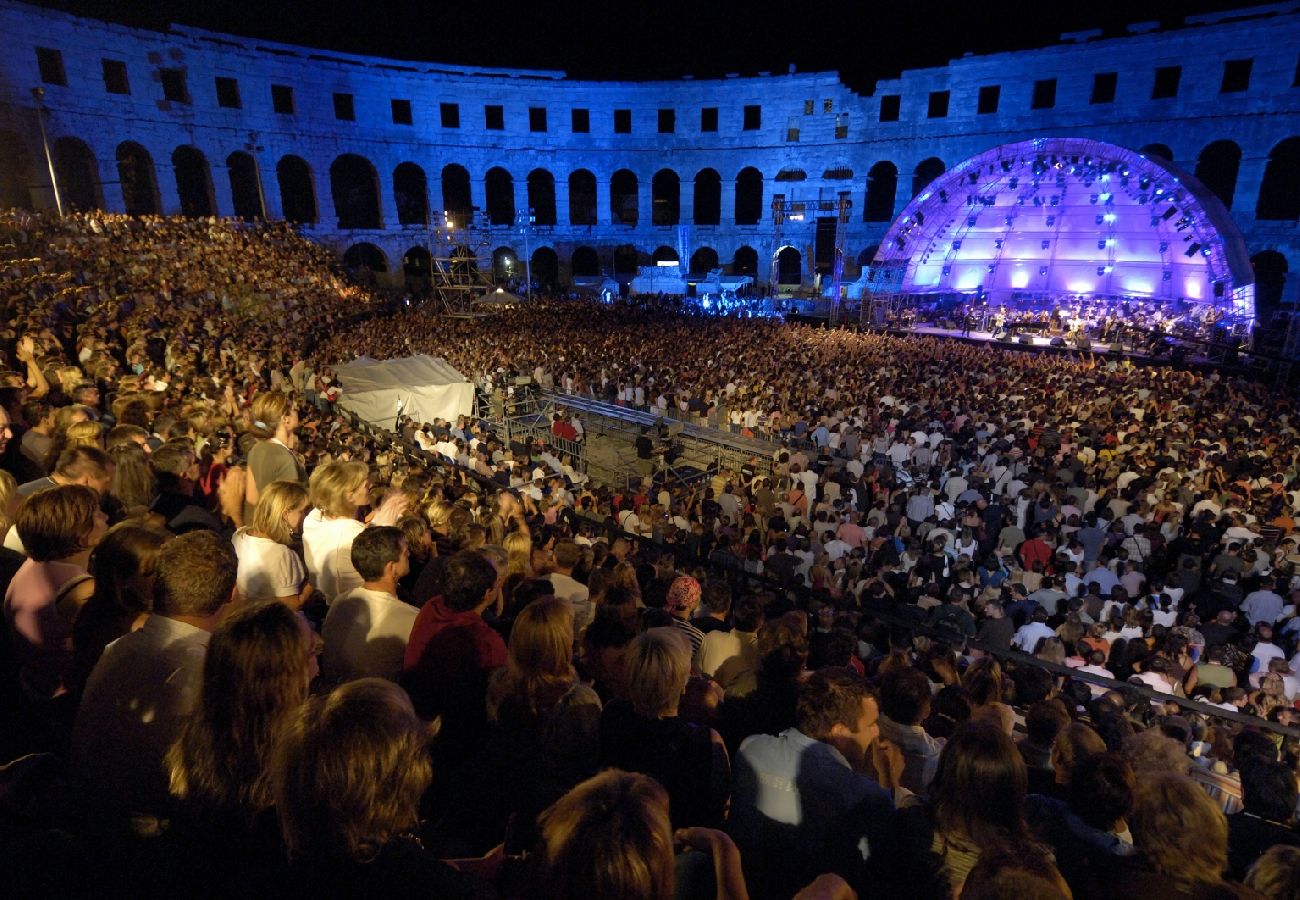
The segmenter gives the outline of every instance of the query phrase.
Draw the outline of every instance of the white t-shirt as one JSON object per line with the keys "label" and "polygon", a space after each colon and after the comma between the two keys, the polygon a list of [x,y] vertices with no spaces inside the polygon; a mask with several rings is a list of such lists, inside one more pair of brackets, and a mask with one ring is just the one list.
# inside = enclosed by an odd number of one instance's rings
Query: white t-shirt
{"label": "white t-shirt", "polygon": [[352,565],[350,554],[353,540],[366,527],[360,521],[344,518],[325,518],[319,509],[313,509],[303,521],[304,556],[307,570],[316,589],[324,595],[328,604],[336,597],[363,584],[363,579]]}
{"label": "white t-shirt", "polygon": [[237,586],[241,596],[250,601],[274,599],[299,594],[307,575],[303,562],[291,548],[266,538],[253,536],[246,528],[236,532],[232,540],[238,559]]}

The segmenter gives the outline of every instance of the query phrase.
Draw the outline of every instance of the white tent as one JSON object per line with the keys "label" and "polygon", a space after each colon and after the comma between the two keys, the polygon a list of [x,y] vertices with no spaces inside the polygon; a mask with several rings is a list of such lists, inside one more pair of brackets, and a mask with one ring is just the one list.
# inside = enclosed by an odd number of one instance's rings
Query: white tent
{"label": "white tent", "polygon": [[339,405],[369,423],[393,429],[399,412],[410,416],[418,422],[430,422],[437,417],[454,422],[458,416],[473,414],[474,389],[470,382],[443,359],[423,355],[380,361],[364,356],[336,368],[343,391]]}

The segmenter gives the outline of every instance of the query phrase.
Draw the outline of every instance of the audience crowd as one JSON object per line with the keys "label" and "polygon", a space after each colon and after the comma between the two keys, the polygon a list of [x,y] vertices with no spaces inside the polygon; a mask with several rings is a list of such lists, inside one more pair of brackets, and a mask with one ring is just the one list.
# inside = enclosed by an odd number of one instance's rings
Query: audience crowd
{"label": "audience crowd", "polygon": [[[336,896],[724,898],[1300,897],[1297,808],[1300,464],[1295,398],[1237,376],[751,320],[684,318],[678,312],[550,299],[472,319],[392,306],[334,270],[329,254],[280,225],[78,214],[62,218],[0,213],[0,582],[5,594],[0,679],[0,878],[6,896]],[[488,415],[370,430],[344,413],[333,367],[362,354],[389,358],[421,351],[445,357],[493,396],[517,379],[770,441],[772,458],[681,485],[649,465],[618,484],[596,484],[548,441],[505,442]],[[577,417],[557,417],[552,434],[570,451],[587,438]]]}

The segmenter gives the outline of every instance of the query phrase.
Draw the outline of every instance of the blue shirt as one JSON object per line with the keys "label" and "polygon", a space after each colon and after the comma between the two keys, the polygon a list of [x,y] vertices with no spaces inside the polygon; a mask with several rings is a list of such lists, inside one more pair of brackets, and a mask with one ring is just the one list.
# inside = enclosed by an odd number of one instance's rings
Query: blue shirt
{"label": "blue shirt", "polygon": [[778,735],[753,735],[740,744],[733,776],[733,798],[729,830],[741,851],[748,885],[763,885],[762,895],[790,897],[822,872],[837,872],[861,892],[869,881],[877,890],[889,880],[895,815],[891,794],[867,776],[855,772],[839,750],[791,728]]}

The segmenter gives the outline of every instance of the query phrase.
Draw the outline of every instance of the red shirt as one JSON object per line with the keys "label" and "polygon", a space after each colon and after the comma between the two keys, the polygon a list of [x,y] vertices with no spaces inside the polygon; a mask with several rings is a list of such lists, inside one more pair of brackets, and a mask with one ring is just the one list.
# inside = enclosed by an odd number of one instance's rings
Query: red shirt
{"label": "red shirt", "polygon": [[436,597],[421,609],[415,622],[405,651],[402,680],[418,713],[428,719],[441,715],[455,717],[459,712],[477,720],[476,712],[484,709],[487,677],[492,670],[506,665],[507,651],[503,638],[474,611],[455,611],[446,606],[441,597]]}

